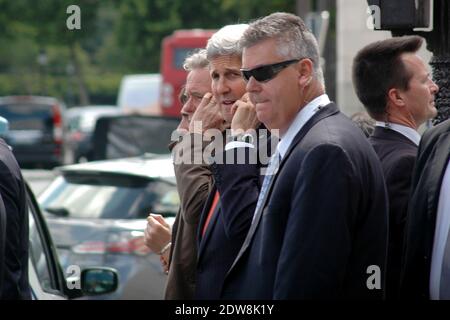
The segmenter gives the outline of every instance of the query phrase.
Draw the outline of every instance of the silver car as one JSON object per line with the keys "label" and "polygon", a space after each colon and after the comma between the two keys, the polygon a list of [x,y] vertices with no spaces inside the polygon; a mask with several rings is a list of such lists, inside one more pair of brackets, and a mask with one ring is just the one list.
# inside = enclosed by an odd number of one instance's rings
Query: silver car
{"label": "silver car", "polygon": [[82,299],[86,297],[107,294],[115,291],[118,286],[118,275],[116,270],[110,268],[96,267],[84,268],[70,267],[64,271],[58,261],[56,251],[46,224],[33,193],[27,185],[27,200],[29,215],[29,254],[28,273],[32,300],[62,300],[80,298]]}
{"label": "silver car", "polygon": [[150,212],[161,214],[172,224],[179,205],[179,201],[171,158],[166,156],[145,155],[141,157],[92,162],[61,167],[58,176],[41,194],[38,200],[46,215],[47,222],[57,247],[61,263],[65,269],[71,266],[85,267],[99,265],[116,269],[119,273],[120,284],[116,293],[96,297],[102,299],[162,299],[166,280],[166,276],[163,271],[157,254],[151,252],[144,244],[144,230],[147,224],[146,218]]}

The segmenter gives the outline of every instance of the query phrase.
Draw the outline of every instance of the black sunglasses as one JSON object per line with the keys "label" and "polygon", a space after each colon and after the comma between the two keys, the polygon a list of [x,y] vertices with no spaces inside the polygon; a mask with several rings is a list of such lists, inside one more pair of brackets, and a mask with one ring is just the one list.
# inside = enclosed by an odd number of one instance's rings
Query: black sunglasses
{"label": "black sunglasses", "polygon": [[252,76],[253,78],[259,82],[266,82],[274,78],[281,71],[288,66],[301,60],[299,59],[293,59],[273,64],[265,65],[252,69],[240,69],[240,70],[245,81],[249,81]]}

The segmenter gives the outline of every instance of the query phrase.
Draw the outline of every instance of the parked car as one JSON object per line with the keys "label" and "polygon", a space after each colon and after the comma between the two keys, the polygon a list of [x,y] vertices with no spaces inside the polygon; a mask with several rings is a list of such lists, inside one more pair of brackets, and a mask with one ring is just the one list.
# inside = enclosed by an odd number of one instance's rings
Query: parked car
{"label": "parked car", "polygon": [[161,82],[161,74],[135,74],[133,75],[127,75],[122,78],[118,94],[117,104],[120,110],[125,113],[155,115],[160,115],[161,111],[159,101]]}
{"label": "parked car", "polygon": [[[25,183],[26,198],[28,210],[29,238],[28,275],[32,300],[59,300],[106,294],[115,291],[118,286],[118,278],[117,271],[111,268],[95,267],[90,267],[83,270],[78,266],[70,266],[68,270],[70,272],[69,277],[66,277],[59,263],[53,242],[38,204],[34,195],[29,185]],[[6,119],[0,116],[0,137],[4,137],[8,132],[9,123]],[[6,216],[0,216],[1,223],[0,228],[4,232],[8,220]]]}
{"label": "parked car", "polygon": [[65,269],[69,272],[66,274],[59,263],[54,245],[46,224],[35,198],[31,190],[27,184],[27,199],[29,211],[29,240],[30,244],[29,251],[29,280],[31,291],[32,299],[37,300],[60,300],[80,298],[107,294],[115,291],[118,286],[118,275],[116,270],[110,268],[98,267],[89,267],[82,269],[75,265]]}
{"label": "parked car", "polygon": [[0,115],[8,120],[9,124],[9,130],[5,137],[5,141],[13,148],[13,153],[21,166],[33,166],[37,165],[46,167],[50,167],[63,164],[64,156],[64,133],[63,120],[65,107],[63,103],[52,97],[26,96],[9,96],[0,98]]}
{"label": "parked car", "polygon": [[118,289],[115,293],[103,298],[116,299],[162,299],[166,280],[158,255],[151,252],[144,244],[144,231],[147,223],[146,218],[150,212],[161,214],[172,224],[179,205],[179,201],[171,158],[167,156],[144,156],[140,157],[92,162],[65,166],[58,169],[60,173],[52,183],[41,194],[38,200],[46,215],[47,222],[57,247],[61,263],[64,268],[74,264],[84,267],[94,265],[100,265],[117,269],[121,281]]}
{"label": "parked car", "polygon": [[66,163],[73,163],[84,162],[92,160],[92,152],[93,154],[91,138],[98,118],[108,115],[115,115],[120,113],[120,110],[115,106],[99,106],[92,106],[74,107],[67,110],[66,115],[67,132],[66,135],[66,155],[67,159]]}

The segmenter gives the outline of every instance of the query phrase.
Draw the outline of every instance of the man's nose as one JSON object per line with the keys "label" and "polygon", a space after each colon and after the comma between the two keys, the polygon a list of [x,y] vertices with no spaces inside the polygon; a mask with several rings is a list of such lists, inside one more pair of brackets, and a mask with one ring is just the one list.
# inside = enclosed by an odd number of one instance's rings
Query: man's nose
{"label": "man's nose", "polygon": [[252,75],[247,82],[246,87],[246,91],[249,92],[253,92],[258,91],[260,87],[260,84]]}
{"label": "man's nose", "polygon": [[217,86],[216,88],[218,93],[221,94],[227,93],[230,89],[228,85],[228,84],[227,80],[222,77],[217,81]]}
{"label": "man's nose", "polygon": [[436,94],[439,90],[439,86],[433,81],[432,82],[431,90],[433,94]]}

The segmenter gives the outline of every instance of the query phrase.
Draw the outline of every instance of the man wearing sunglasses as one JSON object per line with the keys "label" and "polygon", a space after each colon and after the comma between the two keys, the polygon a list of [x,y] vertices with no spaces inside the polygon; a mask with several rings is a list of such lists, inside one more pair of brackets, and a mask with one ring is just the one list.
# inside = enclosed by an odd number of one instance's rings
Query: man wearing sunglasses
{"label": "man wearing sunglasses", "polygon": [[247,82],[246,88],[251,101],[255,106],[258,119],[271,130],[279,129],[281,138],[271,164],[264,181],[250,228],[239,254],[227,274],[221,294],[224,299],[382,299],[384,292],[383,283],[387,241],[387,210],[386,193],[381,166],[375,153],[363,134],[329,99],[325,93],[317,41],[298,16],[286,13],[275,13],[251,23],[239,42],[243,48],[242,73]]}

